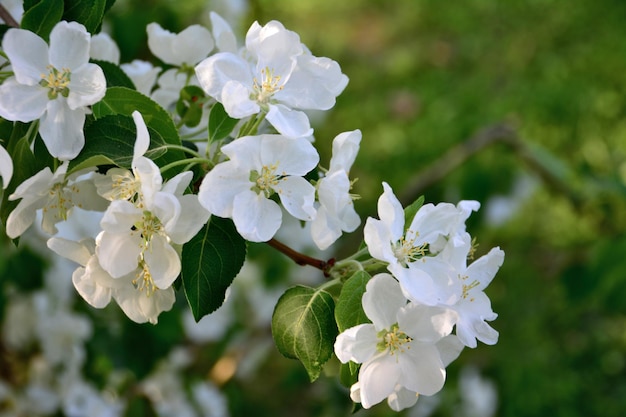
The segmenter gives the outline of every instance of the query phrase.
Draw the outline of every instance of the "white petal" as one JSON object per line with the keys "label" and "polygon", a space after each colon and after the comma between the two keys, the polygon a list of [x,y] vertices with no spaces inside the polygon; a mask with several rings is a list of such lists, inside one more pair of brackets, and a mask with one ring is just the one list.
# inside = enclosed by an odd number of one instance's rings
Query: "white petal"
{"label": "white petal", "polygon": [[162,186],[161,191],[179,196],[182,196],[193,178],[193,172],[189,171],[186,171],[178,174],[174,177],[169,180]]}
{"label": "white petal", "polygon": [[253,76],[249,64],[244,59],[233,53],[226,52],[222,52],[213,55],[205,59],[195,67],[195,72],[200,85],[207,94],[218,101],[223,102],[222,92],[227,82],[232,81],[236,81],[251,89],[253,82]]}
{"label": "white petal", "polygon": [[266,163],[261,160],[262,154],[262,150],[265,148],[268,141],[267,136],[271,137],[275,135],[260,135],[256,136],[248,136],[242,137],[226,145],[221,148],[222,152],[226,155],[241,168],[247,170],[260,170],[264,164],[269,165],[273,164],[276,161],[273,160]]}
{"label": "white petal", "polygon": [[120,278],[128,274],[137,269],[141,250],[141,238],[136,234],[131,234],[129,230],[129,234],[102,232],[98,235],[96,251],[100,264],[104,270],[110,274],[113,278]]}
{"label": "white petal", "polygon": [[87,268],[79,268],[75,270],[72,276],[72,281],[77,292],[91,305],[96,308],[103,308],[110,303],[112,293],[112,287],[108,286],[102,285],[102,281],[114,280],[101,268],[95,255],[89,260]]}
{"label": "white petal", "polygon": [[404,225],[405,227],[404,211],[401,204],[393,192],[390,186],[385,182],[383,182],[384,193],[378,198],[377,208],[380,220],[389,228],[392,240],[391,244],[394,243],[404,235]]}
{"label": "white petal", "polygon": [[244,84],[234,80],[232,80],[225,83],[220,95],[223,106],[228,115],[233,118],[240,119],[260,112],[260,106],[250,98],[250,89]]}
{"label": "white petal", "polygon": [[317,210],[316,216],[311,223],[311,236],[314,242],[320,250],[324,250],[331,246],[342,234],[340,225],[336,217],[332,216],[325,207],[321,206]]}
{"label": "white petal", "polygon": [[453,361],[457,359],[464,347],[464,346],[456,335],[450,335],[441,339],[436,345],[440,355],[444,367],[446,367]]}
{"label": "white petal", "polygon": [[44,40],[32,32],[27,30],[11,28],[7,31],[3,39],[2,46],[9,59],[13,71],[18,82],[30,86],[37,85],[44,75],[48,73],[48,46]]}
{"label": "white petal", "polygon": [[88,179],[72,183],[68,190],[71,194],[71,200],[74,206],[78,207],[85,210],[100,211],[105,211],[108,206],[109,202],[103,198],[98,194],[96,186],[93,179]]}
{"label": "white petal", "polygon": [[419,397],[419,394],[413,391],[407,389],[401,386],[397,386],[394,392],[388,396],[387,401],[391,409],[397,412],[415,405]]}
{"label": "white petal", "polygon": [[111,62],[119,66],[120,56],[120,51],[118,46],[114,40],[112,39],[110,35],[104,32],[91,36],[90,49],[90,57],[95,60],[101,60]]}
{"label": "white petal", "polygon": [[137,90],[144,95],[149,96],[155,84],[158,75],[161,70],[159,67],[154,67],[149,61],[134,60],[129,63],[121,64],[121,68],[132,81]]}
{"label": "white petal", "polygon": [[310,136],[313,134],[313,129],[310,127],[310,123],[308,117],[304,112],[292,109],[280,104],[270,104],[266,118],[279,133],[290,138],[300,138]]}
{"label": "white petal", "polygon": [[357,130],[341,133],[334,138],[332,145],[332,155],[328,171],[345,170],[348,174],[354,162],[358,153],[362,136],[361,130]]}
{"label": "white petal", "polygon": [[315,216],[316,212],[313,205],[315,197],[315,189],[308,181],[301,177],[291,176],[282,179],[274,188],[278,194],[281,202],[285,208],[292,216],[304,221],[312,220]]}
{"label": "white petal", "polygon": [[[198,198],[201,205],[206,208],[209,212],[218,216],[227,218],[233,216],[233,202],[237,194],[251,189],[252,184],[249,180],[250,171],[243,171],[238,168],[236,164],[231,161],[227,161],[217,165],[206,175],[201,184],[198,194]],[[238,141],[232,143],[240,142]]]}
{"label": "white petal", "polygon": [[420,265],[414,266],[418,261],[407,268],[403,267],[398,264],[389,264],[388,269],[398,280],[407,298],[415,302],[431,306],[436,305],[444,301],[441,293],[444,293],[428,273],[419,268]]}
{"label": "white petal", "polygon": [[161,289],[165,289],[171,286],[174,281],[180,273],[181,267],[180,257],[174,248],[169,244],[165,238],[159,235],[156,235],[151,238],[149,249],[144,252],[144,259],[150,270],[151,275],[155,285]]}
{"label": "white petal", "polygon": [[148,40],[148,45],[152,53],[164,62],[172,65],[179,66],[183,64],[193,65],[207,56],[214,46],[214,42],[210,33],[207,29],[199,25],[193,25],[176,34],[164,29],[157,23],[151,23],[147,26]]}
{"label": "white petal", "polygon": [[144,120],[140,112],[136,111],[133,111],[132,115],[136,128],[136,138],[134,146],[133,156],[133,160],[142,156],[143,156],[148,149],[150,144],[150,138],[148,130]]}
{"label": "white petal", "polygon": [[24,231],[30,227],[35,220],[37,211],[46,201],[37,198],[29,197],[21,200],[9,215],[6,221],[6,234],[12,239],[14,239],[21,235]]}
{"label": "white petal", "polygon": [[11,180],[13,173],[13,165],[12,160],[5,148],[0,146],[0,176],[2,179],[2,188],[5,189],[7,188]]}
{"label": "white petal", "polygon": [[307,139],[301,138],[294,139],[278,135],[261,135],[260,163],[264,166],[269,166],[276,165],[277,174],[284,175],[292,175],[303,176],[315,168],[319,161],[319,154],[313,145]]}
{"label": "white petal", "polygon": [[498,247],[491,249],[489,253],[474,261],[467,269],[466,274],[469,278],[470,282],[477,280],[480,284],[474,289],[481,290],[488,286],[503,263],[504,259],[504,252]]}
{"label": "white petal", "polygon": [[236,53],[237,49],[237,41],[233,31],[229,24],[219,15],[211,10],[210,17],[213,37],[214,37],[217,48],[220,52],[229,52]]}
{"label": "white petal", "polygon": [[[49,167],[46,167],[20,184],[9,197],[9,201],[27,197],[46,197],[46,196],[56,181],[56,171],[54,175]],[[61,170],[62,164],[57,171]]]}
{"label": "white petal", "polygon": [[412,339],[421,343],[428,343],[433,344],[437,342],[442,338],[450,334],[455,323],[458,317],[455,311],[440,307],[433,307],[420,305],[411,303],[398,313],[398,322],[400,329],[412,338]]}
{"label": "white petal", "polygon": [[181,207],[181,215],[172,229],[168,230],[168,234],[173,243],[182,244],[187,242],[196,235],[208,220],[210,216],[210,214],[205,208],[201,206],[196,195],[188,194],[180,197],[179,199]]}
{"label": "white petal", "polygon": [[85,139],[83,131],[83,127],[85,120],[85,109],[81,108],[73,110],[69,108],[65,99],[58,97],[57,99],[48,101],[47,110],[40,120],[39,132],[47,148],[51,155],[63,161],[74,159],[83,148]]}
{"label": "white petal", "polygon": [[282,222],[282,212],[278,204],[250,190],[246,190],[236,195],[233,202],[233,213],[232,217],[238,232],[244,239],[254,242],[264,242],[271,239],[279,228]]}
{"label": "white petal", "polygon": [[147,208],[152,208],[154,195],[162,188],[162,177],[159,168],[151,159],[144,157],[133,158],[133,170],[136,180],[140,181],[141,185],[141,197]]}
{"label": "white petal", "polygon": [[425,395],[433,395],[441,390],[444,384],[446,372],[437,349],[434,345],[425,345],[414,342],[411,342],[410,349],[405,350],[405,353],[398,355],[399,362],[398,366],[401,370],[402,374],[399,384],[412,391]]}
{"label": "white petal", "polygon": [[366,287],[366,291],[363,295],[362,302],[364,312],[378,330],[390,329],[392,325],[398,322],[397,315],[400,309],[406,305],[407,301],[403,294],[397,281],[391,275],[384,273],[380,273],[371,278]]}
{"label": "white petal", "polygon": [[102,99],[106,92],[106,79],[103,70],[97,64],[87,63],[73,71],[71,75],[71,81],[69,85],[68,106],[72,109],[76,109],[80,107],[88,106],[94,104]]}
{"label": "white petal", "polygon": [[152,212],[159,219],[165,230],[173,230],[178,221],[178,220],[181,215],[181,207],[178,198],[171,193],[157,192],[154,196],[153,204],[149,208]]}
{"label": "white petal", "polygon": [[369,252],[373,258],[392,263],[398,263],[397,259],[392,249],[391,244],[397,241],[397,237],[392,236],[391,231],[386,223],[380,220],[369,217],[366,221],[364,228],[364,240],[367,246]]}
{"label": "white petal", "polygon": [[367,323],[352,327],[339,334],[336,339],[334,346],[334,351],[337,357],[342,363],[346,363],[350,361],[357,363],[363,363],[367,361],[377,354],[377,344],[379,340],[377,336],[377,329],[371,324]]}
{"label": "white petal", "polygon": [[395,387],[399,380],[401,375],[401,370],[394,355],[390,355],[386,352],[383,352],[374,358],[361,366],[359,374],[360,394],[362,406],[367,409],[387,398],[390,394],[394,392]]}
{"label": "white petal", "polygon": [[0,87],[0,116],[8,120],[13,121],[29,122],[41,118],[45,111],[49,101],[48,96],[48,90],[38,85],[30,86],[21,84],[14,78],[8,78]]}
{"label": "white petal", "polygon": [[108,232],[121,234],[130,233],[133,226],[142,219],[143,214],[141,209],[136,207],[131,202],[123,200],[116,200],[111,202],[103,216],[100,223],[102,229]]}
{"label": "white petal", "polygon": [[58,69],[67,68],[72,71],[89,61],[90,35],[82,24],[75,22],[71,22],[61,21],[55,25],[50,34],[50,64]]}
{"label": "white petal", "polygon": [[54,237],[47,240],[47,247],[57,254],[75,262],[82,266],[86,266],[92,255],[89,249],[85,244],[61,238],[56,238]]}

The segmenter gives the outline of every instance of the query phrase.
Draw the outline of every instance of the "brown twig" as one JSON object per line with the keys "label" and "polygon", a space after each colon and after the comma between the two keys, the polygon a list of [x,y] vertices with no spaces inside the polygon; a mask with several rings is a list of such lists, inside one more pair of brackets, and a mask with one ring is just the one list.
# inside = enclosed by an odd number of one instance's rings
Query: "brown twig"
{"label": "brown twig", "polygon": [[461,165],[474,154],[491,144],[506,139],[517,138],[517,134],[513,128],[505,124],[496,124],[480,130],[473,136],[449,150],[441,157],[416,174],[408,181],[408,185],[401,196],[400,201],[405,205],[409,204],[422,194],[425,189],[440,181],[456,168]]}
{"label": "brown twig", "polygon": [[0,4],[0,17],[7,25],[15,28],[19,28],[19,24],[2,4]]}
{"label": "brown twig", "polygon": [[334,258],[327,261],[320,260],[298,252],[286,245],[273,238],[265,243],[276,249],[284,254],[294,261],[297,264],[302,266],[309,265],[321,270],[325,276],[329,276],[328,272],[335,262]]}

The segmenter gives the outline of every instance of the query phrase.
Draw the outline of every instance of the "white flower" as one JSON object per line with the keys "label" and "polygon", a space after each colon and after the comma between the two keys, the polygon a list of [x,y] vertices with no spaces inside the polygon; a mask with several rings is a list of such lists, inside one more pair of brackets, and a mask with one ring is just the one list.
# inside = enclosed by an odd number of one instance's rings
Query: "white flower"
{"label": "white flower", "polygon": [[[458,246],[448,245],[438,256],[425,258],[420,264],[420,268],[436,280],[442,280],[453,283],[449,288],[450,295],[447,299],[446,305],[457,312],[456,334],[464,345],[473,348],[477,346],[476,339],[491,345],[497,343],[499,333],[485,322],[497,319],[497,314],[493,312],[490,301],[484,290],[492,280],[504,261],[504,252],[499,248],[494,248],[484,255],[467,266],[467,260],[472,247],[470,234],[465,233],[462,238],[463,244]],[[414,280],[400,281],[410,299],[415,299],[420,287],[413,286]]]}
{"label": "white flower", "polygon": [[75,22],[61,21],[50,32],[50,47],[37,34],[21,29],[9,29],[3,39],[2,48],[9,58],[15,76],[5,81],[0,87],[0,116],[11,121],[29,122],[40,119],[39,132],[50,154],[62,160],[70,160],[77,156],[84,145],[83,127],[86,115],[89,111],[88,106],[97,102],[104,96],[106,88],[106,80],[100,67],[89,62],[90,35],[83,26]]}
{"label": "white flower", "polygon": [[110,36],[110,35],[104,32],[101,32],[91,37],[90,57],[95,60],[107,61],[119,65],[120,57],[120,50],[116,43]]}
{"label": "white flower", "polygon": [[57,232],[55,224],[66,219],[74,206],[89,210],[104,210],[106,203],[96,192],[93,180],[87,178],[76,182],[73,177],[65,178],[69,162],[64,162],[53,174],[48,166],[18,186],[13,194],[9,195],[9,200],[22,199],[9,215],[6,224],[6,232],[9,237],[15,238],[21,235],[35,220],[37,210],[43,209],[42,228],[46,233],[53,234]]}
{"label": "white flower", "polygon": [[211,11],[210,16],[213,37],[217,48],[221,52],[229,52],[236,53],[237,49],[237,41],[234,33],[228,22],[215,12]]}
{"label": "white flower", "polygon": [[114,278],[102,268],[95,252],[96,243],[91,239],[76,242],[60,238],[50,238],[47,243],[48,247],[56,253],[81,265],[72,273],[72,281],[78,293],[91,305],[96,308],[105,308],[113,298],[129,318],[138,323],[149,322],[156,325],[160,313],[171,309],[175,300],[174,290],[170,287],[162,290],[157,288],[150,292],[144,284],[144,270],[137,268],[123,277]]}
{"label": "white flower", "polygon": [[120,278],[140,268],[142,278],[137,285],[146,289],[147,294],[152,294],[157,288],[163,290],[169,288],[180,272],[181,268],[179,255],[173,244],[182,245],[192,238],[202,227],[209,218],[209,213],[199,204],[197,196],[192,194],[182,195],[192,179],[193,174],[189,171],[181,173],[164,184],[158,168],[154,162],[143,156],[149,145],[149,134],[143,118],[138,112],[134,112],[133,117],[137,127],[137,136],[132,164],[132,172],[117,170],[101,183],[99,185],[100,191],[104,188],[103,184],[110,184],[112,191],[102,194],[113,200],[105,212],[101,222],[103,232],[98,235],[96,251],[101,267],[114,278]]}
{"label": "white flower", "polygon": [[342,133],[333,140],[333,151],[329,171],[317,182],[317,191],[319,203],[316,216],[311,225],[311,235],[318,248],[324,250],[334,243],[341,235],[343,231],[352,233],[359,225],[361,220],[354,208],[353,199],[350,193],[352,184],[349,178],[349,172],[358,152],[361,138],[360,129],[355,131]]}
{"label": "white flower", "polygon": [[449,309],[419,305],[407,302],[397,281],[390,274],[377,274],[368,283],[362,301],[364,312],[372,322],[355,326],[344,331],[337,337],[334,348],[336,355],[343,364],[351,361],[362,364],[359,373],[357,386],[353,387],[351,395],[360,400],[364,408],[369,408],[387,398],[394,407],[404,407],[412,404],[404,399],[406,391],[427,395],[433,395],[441,389],[445,381],[445,366],[460,353],[462,347],[450,333],[455,319],[455,313]]}
{"label": "white flower", "polygon": [[151,98],[165,109],[167,110],[171,110],[173,105],[178,101],[182,89],[187,85],[197,85],[197,81],[195,76],[188,80],[188,77],[186,73],[178,71],[175,67],[162,73],[158,79],[158,87],[151,93]]}
{"label": "white flower", "polygon": [[272,21],[261,27],[256,21],[250,28],[246,36],[245,48],[242,52],[243,57],[232,52],[220,52],[202,61],[196,68],[196,74],[201,85],[207,94],[223,104],[226,111],[231,117],[239,119],[263,112],[266,118],[280,134],[291,137],[306,137],[312,134],[308,117],[301,110],[310,109],[327,110],[334,105],[336,96],[347,86],[347,78],[341,71],[337,63],[327,58],[318,58],[311,55],[301,43],[298,34],[285,29],[280,22]]}
{"label": "white flower", "polygon": [[141,60],[134,60],[130,63],[121,64],[121,68],[131,80],[134,84],[137,91],[149,97],[156,82],[157,76],[161,69],[161,68],[153,66],[150,62]]}
{"label": "white flower", "polygon": [[2,179],[2,188],[5,189],[7,188],[11,180],[13,173],[13,165],[11,157],[8,153],[5,148],[0,146],[0,176]]}
{"label": "white flower", "polygon": [[205,28],[199,25],[191,25],[179,33],[175,34],[162,28],[158,23],[151,23],[147,26],[148,42],[148,47],[153,54],[165,63],[179,67],[184,65],[191,66],[195,65],[207,56],[213,49],[215,45],[212,37],[209,31]]}
{"label": "white flower", "polygon": [[232,218],[239,233],[248,241],[263,242],[272,238],[282,223],[282,213],[279,205],[269,197],[277,193],[282,204],[291,215],[302,220],[312,220],[316,214],[313,206],[315,189],[306,179],[301,178],[318,165],[319,157],[314,147],[305,139],[292,139],[279,135],[244,136],[222,147],[222,152],[231,159],[219,164],[206,175],[200,187],[198,195],[201,204],[211,213],[221,217]]}

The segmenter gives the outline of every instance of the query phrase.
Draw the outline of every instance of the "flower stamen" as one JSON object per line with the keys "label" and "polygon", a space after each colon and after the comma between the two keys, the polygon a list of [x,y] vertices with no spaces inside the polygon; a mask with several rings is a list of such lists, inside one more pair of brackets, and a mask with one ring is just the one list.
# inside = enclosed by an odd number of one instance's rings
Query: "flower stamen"
{"label": "flower stamen", "polygon": [[48,88],[48,98],[52,100],[57,98],[59,94],[67,98],[70,92],[69,87],[71,76],[70,69],[64,68],[60,71],[50,64],[46,67],[49,71],[48,74],[41,74],[41,80],[39,84],[43,87]]}

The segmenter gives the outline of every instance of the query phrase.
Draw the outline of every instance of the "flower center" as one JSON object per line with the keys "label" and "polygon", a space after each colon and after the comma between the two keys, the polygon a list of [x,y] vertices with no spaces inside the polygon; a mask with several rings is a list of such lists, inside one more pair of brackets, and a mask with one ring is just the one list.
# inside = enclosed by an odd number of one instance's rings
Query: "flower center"
{"label": "flower center", "polygon": [[269,166],[263,166],[260,174],[256,169],[250,173],[250,181],[255,185],[250,189],[258,194],[263,193],[267,199],[274,193],[273,187],[278,185],[283,175],[275,174],[278,167],[278,162]]}
{"label": "flower center", "polygon": [[154,282],[148,266],[143,260],[142,263],[142,271],[138,272],[135,279],[131,281],[134,287],[141,292],[145,290],[146,292],[146,296],[149,297],[155,292],[157,288]]}
{"label": "flower center", "polygon": [[69,192],[65,189],[66,185],[65,183],[55,183],[49,191],[49,196],[48,203],[42,208],[44,215],[46,215],[53,211],[57,211],[53,214],[56,219],[67,221],[67,213],[74,205],[71,198],[71,192],[79,192],[78,188],[74,186],[70,187]]}
{"label": "flower center", "polygon": [[402,353],[406,350],[410,348],[410,346],[403,346],[412,341],[412,338],[404,332],[400,330],[397,323],[392,325],[390,330],[385,329],[379,332],[377,335],[380,340],[377,346],[377,350],[381,352],[388,350],[391,356],[397,352]]}
{"label": "flower center", "polygon": [[42,74],[41,77],[42,78],[39,84],[44,87],[49,89],[48,94],[48,98],[52,100],[57,98],[59,94],[67,98],[69,94],[69,86],[71,75],[70,69],[64,68],[60,71],[50,64],[47,68],[49,70],[48,74]]}
{"label": "flower center", "polygon": [[399,263],[405,267],[410,263],[422,258],[427,254],[428,248],[428,244],[425,244],[418,246],[415,245],[415,238],[411,239],[406,239],[404,236],[397,241],[393,247],[393,251],[396,258],[398,259]]}
{"label": "flower center", "polygon": [[145,210],[143,214],[142,220],[135,225],[136,229],[140,232],[143,239],[143,251],[149,249],[152,238],[155,234],[162,234],[163,227],[161,221],[153,214],[149,211]]}
{"label": "flower center", "polygon": [[255,100],[263,107],[267,105],[274,93],[283,89],[284,85],[280,85],[281,77],[280,75],[274,75],[274,70],[266,67],[261,70],[261,82],[259,83],[258,79],[254,76],[253,83],[253,88],[254,92],[251,96],[251,99]]}
{"label": "flower center", "polygon": [[[463,299],[467,299],[470,294],[470,290],[479,285],[479,284],[478,280],[474,280],[470,283],[468,284],[464,283],[470,278],[467,276],[463,276],[459,275],[459,280],[460,278],[463,282],[464,281],[462,285],[462,292],[461,296]],[[475,299],[474,297],[470,297],[469,301],[471,302]]]}
{"label": "flower center", "polygon": [[136,179],[129,171],[126,171],[122,174],[111,174],[112,189],[105,197],[115,200],[119,199],[124,200],[132,201],[136,195],[140,192],[141,186],[141,182]]}

